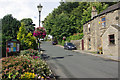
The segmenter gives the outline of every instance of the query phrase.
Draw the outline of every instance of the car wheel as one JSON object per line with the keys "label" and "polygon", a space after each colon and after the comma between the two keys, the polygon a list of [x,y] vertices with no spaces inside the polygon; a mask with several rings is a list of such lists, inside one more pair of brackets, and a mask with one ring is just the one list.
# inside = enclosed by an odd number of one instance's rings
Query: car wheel
{"label": "car wheel", "polygon": [[67,47],[66,49],[68,50],[70,48]]}

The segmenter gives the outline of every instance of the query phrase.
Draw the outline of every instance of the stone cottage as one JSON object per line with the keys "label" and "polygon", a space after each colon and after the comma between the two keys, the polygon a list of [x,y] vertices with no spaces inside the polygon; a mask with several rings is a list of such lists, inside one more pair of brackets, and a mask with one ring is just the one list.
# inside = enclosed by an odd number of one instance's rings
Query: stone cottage
{"label": "stone cottage", "polygon": [[[91,18],[91,20],[87,21],[83,26],[83,30],[84,36],[83,40],[84,40],[82,44],[83,46],[84,44],[84,48],[82,49],[92,51],[98,51],[98,50],[101,46],[104,52],[105,52],[103,48],[104,48],[103,45],[103,43],[108,43],[106,42],[105,42],[103,38],[106,38],[101,36],[103,36],[103,33],[105,37],[105,34],[104,34],[109,27],[112,25],[120,25],[120,2],[117,2],[119,3],[113,5],[109,7],[105,10],[99,14],[97,14],[97,11],[95,7],[92,7]],[[120,46],[120,45],[118,46],[119,48]]]}

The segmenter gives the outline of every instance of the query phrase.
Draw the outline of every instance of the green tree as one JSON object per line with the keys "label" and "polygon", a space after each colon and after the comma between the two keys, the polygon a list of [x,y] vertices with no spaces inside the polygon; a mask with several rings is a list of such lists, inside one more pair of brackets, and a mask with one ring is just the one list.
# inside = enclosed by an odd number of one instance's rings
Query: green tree
{"label": "green tree", "polygon": [[25,28],[25,24],[23,23],[21,23],[21,25],[19,29],[19,31],[17,35],[17,39],[21,42],[21,49],[28,49],[29,48],[36,49],[37,46],[35,37],[34,37],[30,31],[29,34]]}
{"label": "green tree", "polygon": [[21,20],[22,21],[20,22],[25,24],[25,28],[27,32],[29,32],[33,33],[34,29],[35,31],[35,26],[34,28],[35,24],[33,24],[33,22],[31,18],[25,18]]}
{"label": "green tree", "polygon": [[19,29],[20,23],[17,19],[13,18],[14,17],[10,14],[9,14],[5,16],[4,16],[2,20],[2,34],[5,36],[16,37],[17,32]]}

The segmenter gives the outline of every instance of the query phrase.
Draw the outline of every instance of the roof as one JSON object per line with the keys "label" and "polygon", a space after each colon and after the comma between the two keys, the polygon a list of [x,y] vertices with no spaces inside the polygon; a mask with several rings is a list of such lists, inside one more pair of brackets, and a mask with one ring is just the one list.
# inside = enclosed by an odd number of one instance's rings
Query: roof
{"label": "roof", "polygon": [[112,25],[113,27],[120,31],[120,25]]}
{"label": "roof", "polygon": [[88,21],[83,24],[85,24],[91,21],[97,17],[102,15],[113,11],[116,10],[120,9],[120,2],[118,2],[118,3],[111,6],[106,9],[102,12],[96,16],[95,16],[91,19]]}
{"label": "roof", "polygon": [[[120,25],[110,25],[113,27],[119,31],[120,31]],[[103,36],[107,30],[102,34],[100,35]],[[109,26],[107,29],[110,28]]]}
{"label": "roof", "polygon": [[106,13],[108,13],[115,10],[120,9],[120,2],[117,3],[109,7],[99,14],[98,15],[98,16],[102,15]]}

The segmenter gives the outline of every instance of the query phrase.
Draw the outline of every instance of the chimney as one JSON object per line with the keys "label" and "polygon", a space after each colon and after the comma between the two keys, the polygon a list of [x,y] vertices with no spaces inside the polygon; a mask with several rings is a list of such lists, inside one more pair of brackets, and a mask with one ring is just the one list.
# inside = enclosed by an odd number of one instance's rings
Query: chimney
{"label": "chimney", "polygon": [[91,17],[91,19],[96,16],[97,16],[97,11],[95,6],[92,6]]}

